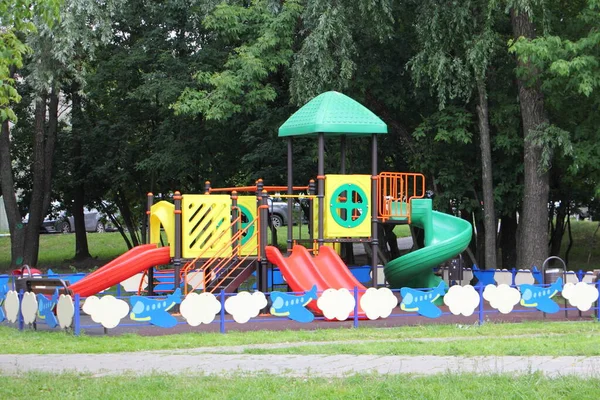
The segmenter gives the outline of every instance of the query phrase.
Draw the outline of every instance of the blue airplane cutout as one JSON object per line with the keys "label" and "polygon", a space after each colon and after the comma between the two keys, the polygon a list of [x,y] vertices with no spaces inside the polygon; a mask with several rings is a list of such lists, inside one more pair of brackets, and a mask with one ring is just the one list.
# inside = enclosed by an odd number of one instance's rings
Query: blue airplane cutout
{"label": "blue airplane cutout", "polygon": [[8,292],[8,288],[7,288],[6,284],[0,284],[0,322],[2,322],[6,319],[6,315],[2,306],[3,306],[4,301]]}
{"label": "blue airplane cutout", "polygon": [[298,295],[298,296],[280,292],[272,292],[271,295],[272,305],[270,309],[270,313],[275,316],[287,316],[291,319],[298,322],[305,323],[312,322],[314,319],[314,315],[304,307],[313,300],[317,300],[317,286],[314,284],[310,291],[307,292],[303,295]]}
{"label": "blue airplane cutout", "polygon": [[545,288],[527,284],[520,285],[521,297],[520,304],[526,307],[534,307],[543,312],[550,313],[554,313],[558,312],[560,308],[558,304],[552,300],[552,297],[558,293],[562,288],[563,282],[562,278],[558,278],[551,286]]}
{"label": "blue airplane cutout", "polygon": [[430,318],[437,318],[443,313],[433,302],[446,293],[447,286],[445,282],[441,281],[437,287],[430,290],[422,291],[405,287],[406,288],[401,288],[402,301],[400,305],[402,310],[411,312],[415,311],[424,316]]}
{"label": "blue airplane cutout", "polygon": [[478,265],[473,264],[472,269],[474,276],[477,278],[479,283],[483,285],[484,287],[490,284],[495,285],[494,275],[494,271],[492,270],[487,271],[481,270],[476,266]]}
{"label": "blue airplane cutout", "polygon": [[177,323],[177,319],[168,313],[171,308],[182,301],[181,289],[178,288],[174,293],[169,295],[164,299],[153,299],[142,296],[130,296],[130,303],[132,307],[130,315],[130,319],[137,321],[148,321],[152,324],[160,327],[167,328],[174,327]]}
{"label": "blue airplane cutout", "polygon": [[55,328],[58,324],[57,316],[54,313],[54,309],[57,303],[59,295],[58,293],[58,289],[56,289],[52,297],[53,298],[48,299],[45,295],[39,293],[37,294],[38,308],[38,317],[45,320],[47,325],[51,328]]}

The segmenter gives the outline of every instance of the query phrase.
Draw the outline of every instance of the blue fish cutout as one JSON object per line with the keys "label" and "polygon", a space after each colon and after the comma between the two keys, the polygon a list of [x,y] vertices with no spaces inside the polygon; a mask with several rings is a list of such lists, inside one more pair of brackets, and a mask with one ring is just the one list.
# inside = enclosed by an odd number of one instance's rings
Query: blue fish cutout
{"label": "blue fish cutout", "polygon": [[164,299],[153,299],[142,296],[130,296],[130,303],[132,307],[130,315],[130,319],[137,321],[148,321],[154,325],[165,328],[169,328],[174,327],[177,323],[177,319],[168,313],[171,308],[182,301],[181,289],[178,288],[174,293],[169,295]]}
{"label": "blue fish cutout", "polygon": [[437,287],[430,290],[423,291],[409,288],[401,288],[402,301],[400,305],[402,310],[411,312],[415,311],[424,316],[430,318],[436,318],[441,316],[442,312],[434,303],[438,298],[445,295],[447,287],[445,282],[441,281]]}
{"label": "blue fish cutout", "polygon": [[4,311],[3,304],[5,299],[8,292],[8,287],[4,284],[0,284],[0,322],[2,322],[6,319],[6,315]]}
{"label": "blue fish cutout", "polygon": [[473,264],[472,269],[474,276],[477,278],[479,283],[483,285],[484,287],[490,284],[495,285],[496,283],[494,279],[494,270],[481,270],[476,266],[478,265]]}
{"label": "blue fish cutout", "polygon": [[51,299],[49,299],[44,295],[40,293],[37,294],[38,308],[38,318],[45,320],[47,325],[51,328],[58,326],[58,321],[56,316],[54,313],[54,309],[58,301],[59,294],[58,293],[58,289],[56,289]]}
{"label": "blue fish cutout", "polygon": [[558,304],[552,300],[552,297],[562,290],[563,281],[560,277],[549,287],[542,287],[526,284],[521,285],[519,288],[521,292],[521,299],[520,304],[526,307],[534,307],[543,312],[550,313],[554,313],[558,312],[560,308]]}
{"label": "blue fish cutout", "polygon": [[298,296],[280,292],[272,292],[271,295],[272,305],[270,309],[270,313],[275,316],[287,316],[291,319],[298,322],[305,323],[312,322],[314,319],[314,315],[304,307],[312,301],[317,299],[317,286],[314,284],[310,291],[307,292],[303,295],[298,295]]}

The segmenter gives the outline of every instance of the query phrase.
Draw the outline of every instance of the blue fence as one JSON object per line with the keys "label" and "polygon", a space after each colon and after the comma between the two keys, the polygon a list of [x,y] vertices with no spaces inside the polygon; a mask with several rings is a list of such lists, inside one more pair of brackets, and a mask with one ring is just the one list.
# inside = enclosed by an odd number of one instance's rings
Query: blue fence
{"label": "blue fence", "polygon": [[[564,277],[551,284],[514,284],[518,271],[499,271],[511,274],[512,284],[465,286],[441,284],[433,289],[404,289],[392,290],[381,288],[319,291],[298,293],[268,292],[228,294],[221,292],[216,295],[195,293],[184,297],[179,290],[173,294],[158,296],[139,296],[126,293],[119,285],[97,296],[82,298],[77,294],[70,300],[64,299],[66,310],[69,301],[72,301],[72,321],[68,326],[76,336],[84,330],[89,332],[117,328],[139,328],[151,326],[167,329],[190,324],[191,330],[209,327],[223,333],[242,324],[251,323],[254,329],[261,329],[261,323],[270,323],[269,329],[280,324],[287,327],[290,323],[309,324],[321,321],[351,321],[353,327],[371,324],[371,320],[390,320],[392,324],[421,324],[430,321],[459,321],[482,324],[486,321],[511,315],[525,315],[535,318],[548,318],[581,317],[598,320],[600,313],[598,298],[600,283],[581,282],[586,275],[581,270],[578,274],[578,282],[563,282]],[[23,292],[8,294],[7,288],[15,286],[13,278],[0,275],[0,300],[3,304],[4,320],[14,316],[15,298],[17,310],[17,319],[7,324],[22,330],[29,326],[34,329],[60,329],[49,314],[50,320],[40,317],[49,307],[60,321],[60,299],[39,295],[35,306],[32,298]],[[37,315],[31,316],[31,307],[37,307]],[[72,275],[49,275],[53,277],[68,278]],[[172,313],[179,308],[180,314]]]}

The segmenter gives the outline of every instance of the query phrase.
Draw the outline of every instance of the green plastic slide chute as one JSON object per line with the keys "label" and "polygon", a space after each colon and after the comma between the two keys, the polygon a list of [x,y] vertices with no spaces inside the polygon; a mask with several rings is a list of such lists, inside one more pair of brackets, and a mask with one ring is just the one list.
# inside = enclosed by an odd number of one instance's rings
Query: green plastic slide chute
{"label": "green plastic slide chute", "polygon": [[426,246],[389,262],[384,269],[386,279],[392,288],[410,287],[415,288],[429,288],[436,287],[442,279],[433,274],[433,268],[442,263],[454,257],[466,249],[472,238],[472,226],[468,221],[443,213],[432,210],[432,199],[412,199],[411,204],[411,223],[424,230]]}

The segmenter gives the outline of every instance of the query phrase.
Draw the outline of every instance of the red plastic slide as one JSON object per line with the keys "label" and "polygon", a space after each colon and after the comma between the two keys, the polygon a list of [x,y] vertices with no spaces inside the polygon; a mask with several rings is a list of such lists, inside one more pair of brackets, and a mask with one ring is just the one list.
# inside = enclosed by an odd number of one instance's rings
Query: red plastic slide
{"label": "red plastic slide", "polygon": [[[158,248],[154,245],[137,246],[118,258],[121,260],[117,263],[113,262],[112,266],[108,264],[93,274],[77,282],[69,287],[74,294],[78,294],[83,297],[91,296],[116,284],[132,276],[156,265],[162,265],[170,263],[170,247],[162,247]],[[144,247],[140,251],[139,247]]]}
{"label": "red plastic slide", "polygon": [[87,279],[101,272],[108,270],[117,265],[119,265],[124,261],[144,252],[150,249],[156,249],[156,244],[143,244],[145,245],[140,245],[132,248],[125,253],[106,264],[95,271],[86,276],[85,279]]}
{"label": "red plastic slide", "polygon": [[[356,286],[360,292],[366,290],[364,286],[358,282],[350,272],[334,250],[325,246],[321,248],[318,256],[313,257],[304,246],[294,245],[290,257],[284,257],[276,247],[270,246],[266,246],[266,255],[268,260],[272,263],[278,266],[289,287],[296,292],[309,291],[313,285],[317,285],[317,291],[321,292],[327,289],[332,288],[337,289],[346,288],[352,293]],[[312,301],[307,307],[313,311],[321,312],[316,305],[316,301]],[[364,316],[364,312],[359,307],[359,316]],[[363,294],[359,292],[359,301]]]}

